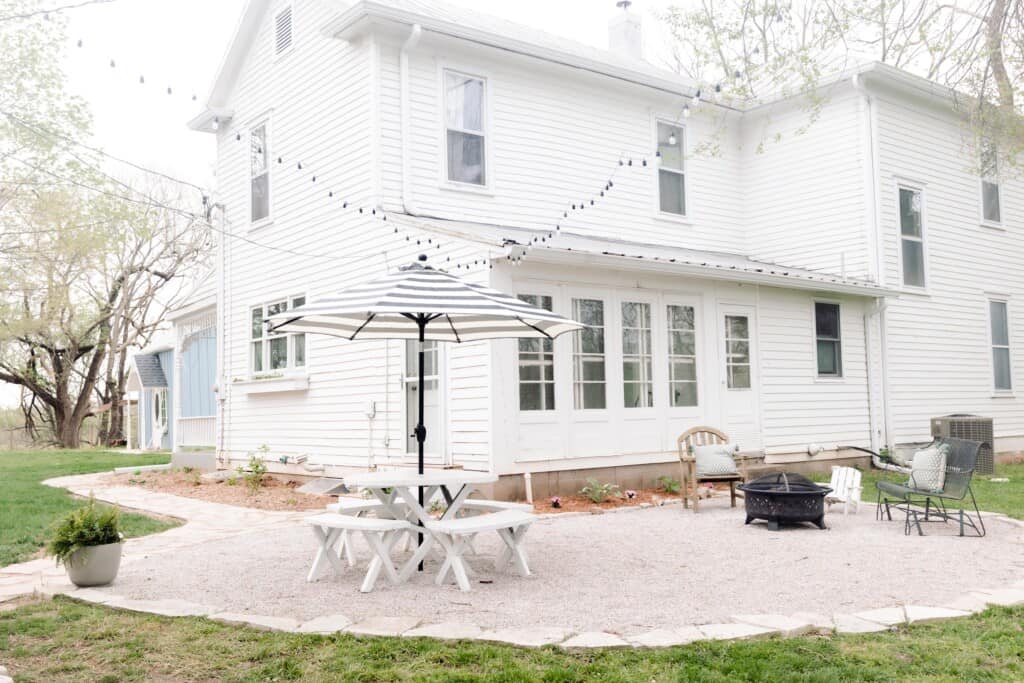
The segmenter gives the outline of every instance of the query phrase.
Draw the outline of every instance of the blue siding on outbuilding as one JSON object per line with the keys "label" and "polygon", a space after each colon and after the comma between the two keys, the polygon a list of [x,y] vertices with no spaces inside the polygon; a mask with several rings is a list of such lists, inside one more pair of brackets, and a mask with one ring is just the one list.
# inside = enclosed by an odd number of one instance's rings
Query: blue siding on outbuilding
{"label": "blue siding on outbuilding", "polygon": [[214,388],[216,369],[216,343],[213,330],[208,330],[193,340],[182,355],[181,417],[208,417],[216,414]]}

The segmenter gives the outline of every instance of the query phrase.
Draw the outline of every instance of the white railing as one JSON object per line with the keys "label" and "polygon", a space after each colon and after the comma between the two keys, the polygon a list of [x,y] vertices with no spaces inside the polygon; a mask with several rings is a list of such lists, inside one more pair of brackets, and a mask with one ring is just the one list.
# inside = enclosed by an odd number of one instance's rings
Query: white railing
{"label": "white railing", "polygon": [[183,417],[178,419],[177,428],[177,441],[179,446],[188,447],[215,447],[215,416],[203,416],[201,417]]}

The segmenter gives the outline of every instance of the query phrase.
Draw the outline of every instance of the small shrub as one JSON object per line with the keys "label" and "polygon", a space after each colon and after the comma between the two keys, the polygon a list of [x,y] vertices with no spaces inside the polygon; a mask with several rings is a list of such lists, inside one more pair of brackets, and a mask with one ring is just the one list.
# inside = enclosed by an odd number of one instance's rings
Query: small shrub
{"label": "small shrub", "polygon": [[194,486],[201,486],[201,473],[193,468],[186,468],[185,477],[188,483]]}
{"label": "small shrub", "polygon": [[58,564],[66,563],[73,553],[83,548],[114,543],[122,540],[119,512],[117,508],[106,506],[97,506],[94,498],[90,497],[88,503],[68,514],[55,525],[51,539],[47,547],[48,552],[55,557]]}
{"label": "small shrub", "polygon": [[268,446],[264,445],[258,449],[258,453],[250,453],[250,458],[248,463],[248,467],[244,469],[240,468],[240,473],[245,480],[251,494],[257,493],[263,484],[267,469],[264,458],[269,450]]}
{"label": "small shrub", "polygon": [[591,502],[599,504],[611,497],[620,495],[619,486],[615,484],[607,483],[600,483],[594,478],[587,478],[587,485],[580,490],[580,494],[588,498]]}
{"label": "small shrub", "polygon": [[137,476],[141,474],[141,470],[139,469],[135,469],[137,470],[134,470],[133,474]]}
{"label": "small shrub", "polygon": [[676,494],[680,493],[681,488],[679,480],[676,479],[670,476],[659,476],[656,480],[659,489],[670,494]]}
{"label": "small shrub", "polygon": [[562,508],[561,499],[559,496],[553,496],[550,500],[550,504],[552,508]]}

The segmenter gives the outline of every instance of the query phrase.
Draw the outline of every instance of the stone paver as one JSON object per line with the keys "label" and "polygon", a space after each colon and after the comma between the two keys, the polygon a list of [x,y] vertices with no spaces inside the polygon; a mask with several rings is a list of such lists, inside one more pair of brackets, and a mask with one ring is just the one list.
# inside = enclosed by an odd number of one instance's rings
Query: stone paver
{"label": "stone paver", "polygon": [[803,634],[815,630],[815,626],[809,621],[782,615],[770,614],[766,615],[738,615],[731,617],[735,621],[775,631],[786,637],[790,637]]}
{"label": "stone paver", "polygon": [[299,632],[300,624],[298,620],[285,617],[277,617],[224,612],[211,614],[210,619],[227,624],[245,626],[260,630],[290,632]]}
{"label": "stone paver", "polygon": [[119,609],[156,614],[162,616],[173,617],[196,616],[207,616],[218,611],[217,608],[181,600],[170,599],[164,600],[141,600],[115,599],[105,603],[109,606]]}
{"label": "stone paver", "polygon": [[627,640],[636,647],[667,647],[687,644],[705,638],[697,627],[685,627],[677,630],[661,629],[647,631],[627,636]]}
{"label": "stone paver", "polygon": [[889,630],[889,627],[874,621],[868,621],[849,614],[836,614],[834,617],[835,629],[837,633],[843,633],[852,634],[878,632]]}
{"label": "stone paver", "polygon": [[704,637],[710,640],[726,640],[743,639],[767,636],[777,632],[773,629],[741,623],[724,623],[722,624],[708,624],[697,626]]}
{"label": "stone paver", "polygon": [[77,588],[73,593],[72,597],[79,600],[99,604],[105,604],[117,600],[118,596],[111,594],[92,588]]}
{"label": "stone paver", "polygon": [[565,649],[586,649],[595,648],[628,647],[629,643],[618,635],[601,631],[585,632],[576,635],[562,642],[559,646]]}
{"label": "stone paver", "polygon": [[863,620],[870,621],[889,626],[895,626],[907,623],[906,613],[902,607],[890,607],[863,611],[854,613],[853,616]]}
{"label": "stone paver", "polygon": [[406,631],[401,635],[405,637],[428,637],[446,640],[476,639],[484,630],[476,624],[457,622],[444,622],[440,623],[423,625]]}
{"label": "stone paver", "polygon": [[526,647],[540,647],[546,645],[559,643],[565,640],[572,632],[561,628],[552,628],[538,627],[527,629],[504,629],[483,632],[480,636],[481,640],[499,641]]}
{"label": "stone paver", "polygon": [[979,594],[973,593],[968,593],[944,605],[947,609],[959,610],[971,613],[979,613],[984,611],[988,608],[988,604]]}
{"label": "stone paver", "polygon": [[363,620],[345,628],[346,632],[358,635],[387,636],[399,636],[408,631],[415,628],[421,623],[420,619],[413,617],[387,616],[378,616]]}
{"label": "stone paver", "polygon": [[969,616],[970,612],[963,610],[958,610],[941,607],[914,605],[907,605],[905,608],[908,623],[918,623],[960,617]]}
{"label": "stone paver", "polygon": [[319,617],[305,622],[300,625],[297,630],[301,633],[332,634],[342,630],[349,626],[352,622],[348,617],[338,614]]}
{"label": "stone paver", "polygon": [[988,605],[1007,606],[1011,606],[1024,604],[1024,590],[1009,588],[1004,589],[982,590],[972,593],[979,595]]}

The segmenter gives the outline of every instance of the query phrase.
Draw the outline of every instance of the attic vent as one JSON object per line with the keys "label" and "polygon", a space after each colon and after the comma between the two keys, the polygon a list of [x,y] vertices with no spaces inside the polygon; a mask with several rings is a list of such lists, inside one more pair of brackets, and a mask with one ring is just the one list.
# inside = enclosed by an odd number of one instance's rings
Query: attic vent
{"label": "attic vent", "polygon": [[292,15],[292,7],[288,6],[277,14],[275,18],[275,50],[276,54],[280,54],[288,50],[292,45],[293,38]]}

